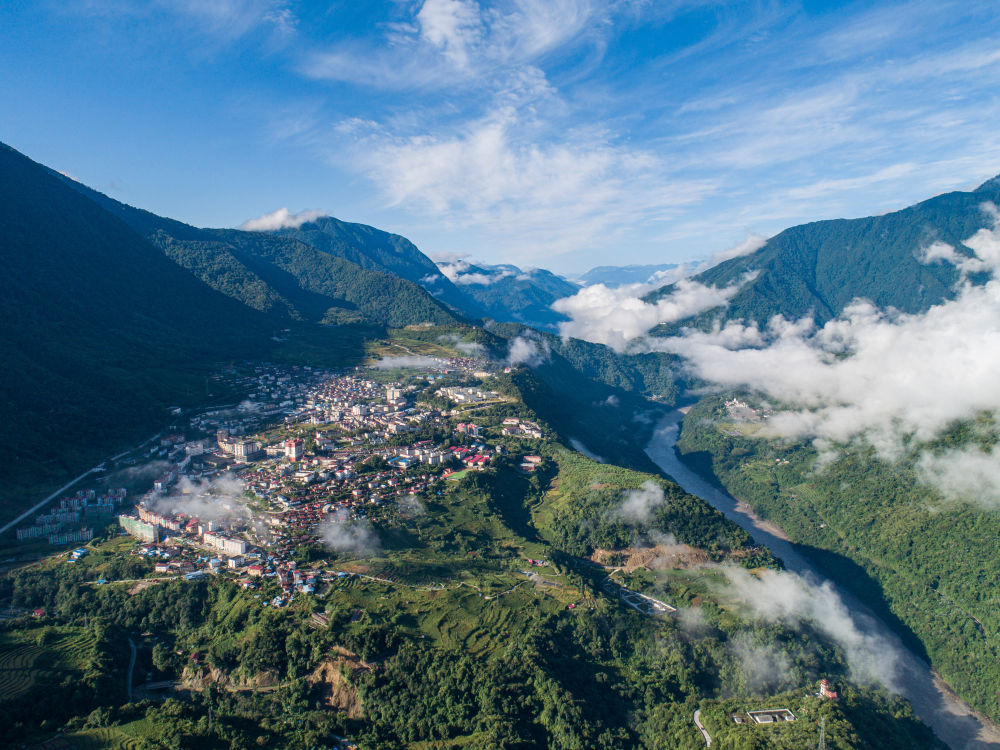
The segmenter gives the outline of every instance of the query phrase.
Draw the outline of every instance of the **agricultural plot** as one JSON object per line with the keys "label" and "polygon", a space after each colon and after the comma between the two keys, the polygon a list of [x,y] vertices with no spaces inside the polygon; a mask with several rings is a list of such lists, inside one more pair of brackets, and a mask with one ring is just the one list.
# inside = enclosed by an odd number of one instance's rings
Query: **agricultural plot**
{"label": "agricultural plot", "polygon": [[138,750],[144,747],[148,747],[147,741],[162,735],[155,722],[148,719],[141,719],[129,723],[111,727],[93,728],[85,729],[66,734],[66,739],[78,750]]}
{"label": "agricultural plot", "polygon": [[0,704],[22,696],[37,687],[42,687],[60,682],[67,676],[77,672],[93,650],[94,640],[91,635],[70,629],[60,629],[40,643],[39,638],[42,628],[13,633],[0,634]]}

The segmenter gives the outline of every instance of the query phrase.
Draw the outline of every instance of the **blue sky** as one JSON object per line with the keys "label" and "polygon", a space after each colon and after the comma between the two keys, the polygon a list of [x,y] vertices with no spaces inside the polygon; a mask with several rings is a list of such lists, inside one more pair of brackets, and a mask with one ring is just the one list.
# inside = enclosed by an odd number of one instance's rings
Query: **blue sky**
{"label": "blue sky", "polygon": [[803,221],[883,212],[955,188],[969,188],[1000,171],[1000,12],[989,2],[741,3],[560,0],[434,0],[307,3],[290,0],[13,0],[0,5],[0,140],[125,202],[201,226],[233,226],[283,207],[295,212],[317,210],[405,234],[428,253],[466,253],[477,259],[577,272],[598,264],[673,262],[704,256]]}

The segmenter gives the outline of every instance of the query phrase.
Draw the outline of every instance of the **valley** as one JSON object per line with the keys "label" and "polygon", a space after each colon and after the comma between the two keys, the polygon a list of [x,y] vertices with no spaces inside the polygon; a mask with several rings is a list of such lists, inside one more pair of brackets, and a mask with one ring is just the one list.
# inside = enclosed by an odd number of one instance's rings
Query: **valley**
{"label": "valley", "polygon": [[[756,515],[752,508],[697,474],[693,468],[685,464],[676,448],[682,422],[690,411],[686,407],[664,418],[647,450],[663,471],[687,491],[704,499],[750,533],[757,542],[768,547],[780,558],[786,568],[817,583],[827,582],[838,587],[838,595],[845,603],[862,630],[878,634],[895,653],[896,665],[895,687],[913,704],[915,712],[952,748],[988,748],[1000,746],[1000,729],[992,720],[977,714],[970,706],[955,695],[932,669],[925,658],[916,654],[849,589],[845,590],[842,582],[832,583],[828,573],[804,555],[780,528]],[[696,420],[701,412],[695,411]]]}

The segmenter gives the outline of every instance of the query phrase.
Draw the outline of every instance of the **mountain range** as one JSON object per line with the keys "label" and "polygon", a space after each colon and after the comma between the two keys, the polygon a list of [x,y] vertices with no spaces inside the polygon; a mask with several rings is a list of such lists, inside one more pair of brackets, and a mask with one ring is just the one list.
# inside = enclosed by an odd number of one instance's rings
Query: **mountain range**
{"label": "mountain range", "polygon": [[524,269],[508,264],[490,265],[481,263],[476,265],[460,259],[438,263],[449,281],[456,283],[481,315],[499,322],[521,323],[545,330],[555,331],[559,322],[566,320],[565,316],[550,309],[556,300],[573,295],[580,290],[580,286],[545,269]]}
{"label": "mountain range", "polygon": [[[724,318],[752,320],[762,324],[777,313],[794,320],[809,314],[820,324],[837,316],[856,298],[865,298],[880,308],[915,313],[954,296],[959,273],[953,264],[923,262],[919,251],[938,241],[953,246],[960,255],[971,256],[973,251],[962,243],[980,229],[992,225],[993,219],[983,206],[1000,202],[1000,178],[993,178],[972,191],[956,191],[942,194],[901,210],[871,217],[819,221],[792,227],[772,237],[755,252],[726,261],[695,276],[695,281],[714,286],[742,285],[725,310]],[[666,286],[645,297],[649,302],[669,294],[674,287]],[[719,317],[718,309],[699,316],[703,322]]]}
{"label": "mountain range", "polygon": [[585,285],[602,284],[613,288],[629,284],[645,284],[656,274],[672,270],[678,267],[678,264],[670,263],[660,264],[632,265],[619,266],[607,265],[594,267],[579,277],[579,281]]}

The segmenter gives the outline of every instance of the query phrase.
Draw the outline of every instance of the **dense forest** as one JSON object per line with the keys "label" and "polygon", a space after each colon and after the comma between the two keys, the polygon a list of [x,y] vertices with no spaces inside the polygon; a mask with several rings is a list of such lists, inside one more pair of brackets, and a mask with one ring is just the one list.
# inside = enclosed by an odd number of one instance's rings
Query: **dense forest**
{"label": "dense forest", "polygon": [[[826,572],[856,593],[908,636],[912,645],[925,652],[945,680],[969,703],[992,718],[1000,717],[996,686],[1000,683],[1000,650],[997,643],[1000,624],[993,593],[1000,582],[1000,555],[996,543],[1000,530],[997,513],[972,502],[949,501],[920,480],[913,467],[915,453],[893,464],[880,459],[869,445],[840,446],[835,460],[817,469],[817,453],[810,445],[750,438],[727,419],[719,397],[701,401],[687,416],[678,446],[683,457],[702,473],[713,476],[735,496],[747,501],[761,515],[776,522],[821,565]],[[994,439],[987,431],[960,424],[936,443],[937,448]]]}

